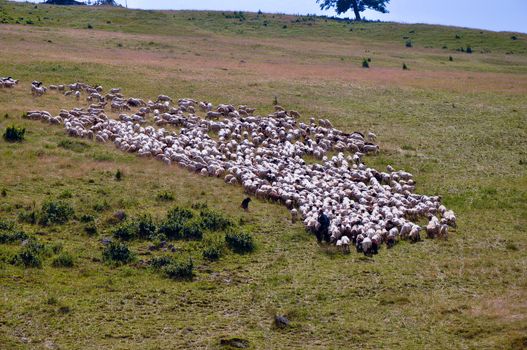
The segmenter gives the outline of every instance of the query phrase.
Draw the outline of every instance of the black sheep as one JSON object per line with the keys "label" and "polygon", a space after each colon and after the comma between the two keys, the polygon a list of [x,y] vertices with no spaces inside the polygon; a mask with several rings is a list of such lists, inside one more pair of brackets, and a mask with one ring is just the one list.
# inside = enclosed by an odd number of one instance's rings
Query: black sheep
{"label": "black sheep", "polygon": [[248,211],[248,207],[250,202],[251,202],[251,198],[248,197],[244,199],[241,204],[241,208],[242,208],[246,211]]}

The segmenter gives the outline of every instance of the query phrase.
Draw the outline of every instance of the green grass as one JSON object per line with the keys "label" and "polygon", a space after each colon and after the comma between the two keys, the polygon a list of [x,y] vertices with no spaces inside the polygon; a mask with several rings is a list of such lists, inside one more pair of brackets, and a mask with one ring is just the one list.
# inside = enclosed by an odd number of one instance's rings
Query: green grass
{"label": "green grass", "polygon": [[[10,243],[0,244],[0,348],[129,349],[220,348],[221,339],[244,338],[253,349],[340,349],[344,348],[389,349],[507,349],[524,347],[527,328],[526,228],[527,224],[527,124],[525,35],[511,41],[511,34],[448,27],[386,23],[346,23],[318,18],[246,14],[243,22],[218,12],[167,12],[61,7],[0,2],[0,18],[31,20],[35,24],[0,26],[2,42],[0,75],[21,79],[21,86],[0,92],[0,120],[0,131],[13,124],[26,129],[24,143],[0,142],[0,188],[6,190],[0,201],[0,220],[11,222],[46,246],[40,268],[27,268],[9,263],[22,248],[13,235],[4,236]],[[113,146],[67,137],[61,127],[23,119],[22,113],[33,109],[58,110],[80,106],[75,100],[51,92],[40,98],[31,97],[28,83],[36,78],[48,84],[82,81],[123,88],[126,95],[151,99],[158,94],[255,106],[262,115],[271,111],[274,95],[285,107],[301,111],[304,120],[313,115],[328,117],[337,128],[376,132],[382,150],[379,156],[365,158],[367,164],[380,170],[389,164],[415,174],[419,193],[442,195],[444,203],[456,211],[459,223],[448,241],[426,241],[415,245],[403,243],[370,259],[356,254],[344,256],[331,247],[320,247],[299,223],[292,225],[286,208],[255,199],[248,214],[238,209],[244,194],[240,187],[226,185],[221,179],[203,178],[174,166],[117,151]],[[150,241],[133,240],[127,243],[135,259],[126,265],[104,263],[102,238],[111,236],[116,211],[123,210],[130,220],[149,213],[157,223],[174,206],[190,207],[194,203],[207,203],[208,210],[225,215],[252,235],[256,250],[243,256],[225,248],[222,234],[206,232],[202,241],[174,241],[176,253],[149,250]],[[63,225],[40,226],[18,221],[19,214],[40,210],[46,201],[62,201],[74,208],[74,217]],[[192,258],[193,280],[173,280],[141,263],[168,253],[185,262]],[[286,315],[292,324],[288,329],[275,329],[274,315]],[[203,250],[219,246],[220,260],[204,258]],[[475,50],[472,55],[457,53],[455,48],[469,45]],[[371,69],[364,70],[360,67],[363,57],[372,57]],[[389,74],[402,74],[392,81],[379,79]],[[338,69],[338,74],[325,77],[328,67]],[[413,48],[405,48],[406,35],[411,39]],[[124,174],[119,182],[114,178],[118,169]],[[412,69],[403,73],[402,62]]]}

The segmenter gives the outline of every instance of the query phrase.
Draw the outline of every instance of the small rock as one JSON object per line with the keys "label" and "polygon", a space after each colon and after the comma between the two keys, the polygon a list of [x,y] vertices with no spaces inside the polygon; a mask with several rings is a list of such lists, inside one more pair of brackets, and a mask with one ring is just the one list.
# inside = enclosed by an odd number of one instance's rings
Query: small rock
{"label": "small rock", "polygon": [[276,315],[275,318],[275,323],[276,327],[281,328],[285,328],[289,326],[290,322],[285,316],[280,315]]}
{"label": "small rock", "polygon": [[113,216],[118,221],[123,221],[127,218],[127,214],[122,210],[119,210],[115,212]]}

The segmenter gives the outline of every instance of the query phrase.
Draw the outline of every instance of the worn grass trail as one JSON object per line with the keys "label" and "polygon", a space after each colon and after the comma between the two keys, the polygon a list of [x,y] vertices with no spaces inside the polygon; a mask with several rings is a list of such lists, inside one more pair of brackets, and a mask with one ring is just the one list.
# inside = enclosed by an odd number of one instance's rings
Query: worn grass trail
{"label": "worn grass trail", "polygon": [[[64,198],[78,213],[95,215],[100,235],[90,238],[77,220],[61,226],[43,227],[18,223],[21,228],[49,244],[60,242],[75,258],[74,268],[53,268],[47,259],[42,269],[24,269],[6,262],[20,247],[0,244],[0,349],[42,349],[55,346],[62,349],[129,349],[220,348],[220,339],[232,337],[246,338],[253,349],[303,348],[506,349],[525,347],[527,330],[526,228],[527,224],[527,63],[525,34],[497,33],[443,27],[384,23],[351,24],[298,17],[246,14],[243,22],[227,13],[130,11],[111,9],[62,8],[0,2],[0,18],[8,18],[0,27],[0,76],[12,75],[23,82],[13,90],[0,89],[0,131],[13,124],[27,128],[26,141],[15,145],[0,140],[0,189],[6,189],[6,197],[0,197],[0,219],[16,220],[19,214],[50,199]],[[47,84],[81,81],[123,88],[127,96],[151,98],[159,94],[254,106],[263,114],[270,112],[274,95],[285,107],[301,111],[303,118],[322,115],[344,130],[372,130],[378,135],[382,153],[365,161],[378,169],[390,164],[414,173],[418,183],[417,193],[442,194],[445,204],[455,210],[460,224],[448,241],[429,241],[413,245],[404,242],[370,259],[357,255],[343,256],[330,248],[320,248],[299,223],[292,226],[286,208],[255,199],[248,214],[238,211],[243,189],[224,184],[221,179],[203,178],[178,168],[117,151],[113,146],[68,138],[61,128],[21,119],[22,112],[32,109],[58,110],[78,106],[77,101],[51,92],[40,98],[31,97],[28,84],[35,78]],[[136,265],[112,267],[101,262],[101,238],[107,236],[111,226],[106,223],[116,210],[124,210],[131,216],[148,213],[161,218],[172,205],[203,202],[243,223],[256,239],[257,251],[247,255],[228,253],[217,263],[201,259],[202,242],[176,242],[181,255],[195,257],[196,275],[192,282],[175,282]],[[275,314],[286,314],[293,323],[290,329],[278,330],[271,326]],[[149,259],[147,243],[135,242],[130,245],[139,258]],[[166,190],[175,194],[174,202],[160,202],[156,196]],[[473,55],[454,51],[460,45],[475,47]],[[372,57],[371,69],[359,68],[363,57]],[[114,181],[117,168],[124,172],[123,181]],[[415,46],[406,49],[404,36],[411,37]],[[401,70],[403,61],[410,65],[410,71]]]}

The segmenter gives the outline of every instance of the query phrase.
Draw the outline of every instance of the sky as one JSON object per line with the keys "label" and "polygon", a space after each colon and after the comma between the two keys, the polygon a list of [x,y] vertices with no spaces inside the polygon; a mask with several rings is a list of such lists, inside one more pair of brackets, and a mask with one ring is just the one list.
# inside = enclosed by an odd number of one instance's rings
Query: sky
{"label": "sky", "polygon": [[[391,0],[388,8],[391,13],[383,14],[367,10],[364,14],[367,19],[411,23],[425,23],[450,25],[498,31],[510,31],[527,33],[527,0]],[[129,8],[152,9],[182,9],[235,11],[256,11],[293,14],[315,14],[332,16],[336,13],[332,11],[322,11],[315,0],[115,0],[125,6],[126,1]],[[352,12],[347,12],[344,17],[353,17]]]}

